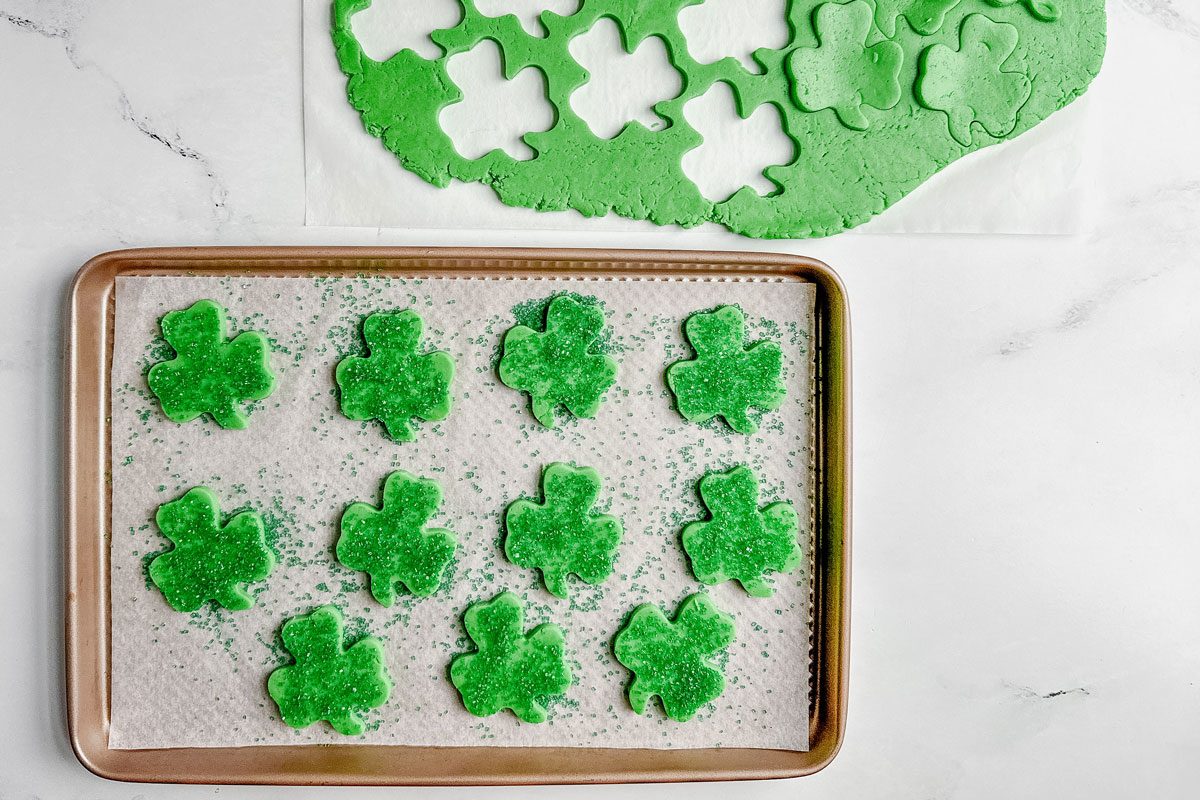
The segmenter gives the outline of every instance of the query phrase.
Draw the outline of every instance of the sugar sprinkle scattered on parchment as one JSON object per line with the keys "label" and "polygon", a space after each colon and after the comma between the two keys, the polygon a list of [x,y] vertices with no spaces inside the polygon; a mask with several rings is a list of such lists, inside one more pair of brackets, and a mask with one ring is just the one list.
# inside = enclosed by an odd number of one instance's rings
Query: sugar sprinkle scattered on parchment
{"label": "sugar sprinkle scattered on parchment", "polygon": [[[774,598],[749,598],[732,583],[708,590],[718,605],[737,619],[737,638],[724,656],[727,691],[686,724],[670,722],[656,706],[642,717],[630,711],[624,692],[629,675],[612,657],[612,639],[627,613],[644,601],[670,607],[699,589],[677,540],[682,526],[702,515],[695,484],[704,472],[748,463],[762,478],[763,502],[790,499],[801,511],[812,505],[812,286],[795,283],[418,280],[375,278],[127,278],[119,278],[112,388],[113,537],[112,546],[113,664],[111,745],[116,748],[316,743],[342,740],[325,726],[296,731],[281,724],[265,690],[266,675],[287,660],[277,633],[284,619],[333,602],[345,615],[348,641],[368,633],[383,640],[396,688],[387,705],[367,715],[367,731],[359,741],[389,744],[653,747],[807,747],[809,571],[806,566],[782,581]],[[180,426],[165,420],[144,384],[147,367],[165,356],[156,323],[163,313],[208,297],[229,308],[231,327],[265,331],[279,383],[272,397],[251,407],[246,431],[223,431],[204,419]],[[261,514],[280,564],[267,582],[254,586],[255,608],[237,613],[206,607],[190,615],[173,612],[146,581],[145,563],[168,544],[153,525],[154,509],[198,484],[217,491],[224,514],[252,508]],[[460,615],[468,604],[508,588],[526,599],[528,625],[548,620],[563,627],[575,683],[564,697],[550,702],[548,722],[530,726],[505,715],[479,720],[467,714],[447,677],[449,660],[468,646]],[[503,333],[562,291],[594,298],[604,308],[611,333],[603,347],[620,363],[617,383],[595,420],[568,420],[548,431],[529,415],[527,398],[499,383],[494,366]],[[508,502],[535,490],[542,466],[555,460],[596,466],[606,477],[601,511],[621,517],[627,532],[612,576],[599,587],[573,582],[569,601],[547,594],[536,572],[511,565],[501,551],[501,516]],[[384,477],[396,468],[436,479],[447,496],[432,524],[454,530],[462,545],[433,597],[399,596],[391,609],[372,601],[364,576],[339,565],[333,555],[338,519],[347,503],[375,496]],[[415,442],[391,443],[375,423],[348,421],[338,410],[332,369],[345,354],[361,354],[360,320],[372,311],[416,309],[426,321],[425,344],[450,352],[458,365],[452,414],[441,422],[422,424]],[[785,373],[796,391],[748,437],[718,424],[692,425],[676,413],[662,375],[666,365],[690,354],[680,328],[688,313],[734,302],[746,312],[750,338],[775,338],[785,350]]]}

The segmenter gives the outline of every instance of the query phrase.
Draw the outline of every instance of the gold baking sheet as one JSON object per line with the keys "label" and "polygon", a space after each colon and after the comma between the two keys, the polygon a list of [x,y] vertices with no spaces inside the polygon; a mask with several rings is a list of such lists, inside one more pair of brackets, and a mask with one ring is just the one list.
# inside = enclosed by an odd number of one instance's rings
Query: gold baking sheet
{"label": "gold baking sheet", "polygon": [[[812,773],[830,762],[840,744],[845,723],[849,518],[849,356],[847,307],[842,286],[832,271],[818,262],[793,256],[652,251],[327,248],[183,248],[125,251],[98,256],[81,270],[71,291],[67,371],[67,687],[71,740],[82,763],[97,774],[123,780],[231,783],[350,784],[461,784],[711,780],[787,777]],[[153,750],[113,750],[108,747],[109,679],[108,537],[110,528],[109,459],[109,369],[111,365],[114,286],[119,275],[297,276],[366,275],[405,277],[423,275],[718,276],[781,276],[813,282],[817,289],[817,408],[818,412],[817,517],[814,547],[814,617],[809,752],[733,748],[672,751],[582,748],[408,747],[354,744]]]}

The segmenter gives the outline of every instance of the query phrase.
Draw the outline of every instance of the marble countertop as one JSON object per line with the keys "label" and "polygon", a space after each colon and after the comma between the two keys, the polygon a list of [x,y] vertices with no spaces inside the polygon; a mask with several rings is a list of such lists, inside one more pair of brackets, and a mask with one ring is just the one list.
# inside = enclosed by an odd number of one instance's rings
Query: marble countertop
{"label": "marble countertop", "polygon": [[[849,236],[814,242],[753,242],[711,233],[481,232],[305,228],[298,3],[0,0],[0,447],[1,615],[0,718],[9,729],[0,752],[0,798],[31,798],[506,797],[784,798],[1193,797],[1200,782],[1200,337],[1200,7],[1190,0],[1110,0],[1110,55],[1094,90],[1090,155],[1101,165],[1089,196],[1088,233],[1067,237]],[[828,261],[847,281],[855,326],[855,541],[850,713],[845,749],[826,771],[804,780],[740,786],[470,790],[310,790],[135,786],[105,782],[88,774],[70,753],[63,710],[60,374],[64,295],[73,272],[94,253],[131,245],[288,244],[472,244],[763,249],[807,254]]]}

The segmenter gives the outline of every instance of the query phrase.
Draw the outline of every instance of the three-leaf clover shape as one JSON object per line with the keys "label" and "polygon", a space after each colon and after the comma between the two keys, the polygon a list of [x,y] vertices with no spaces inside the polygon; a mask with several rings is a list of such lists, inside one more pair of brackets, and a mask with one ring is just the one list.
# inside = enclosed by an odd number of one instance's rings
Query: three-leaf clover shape
{"label": "three-leaf clover shape", "polygon": [[372,637],[364,637],[346,649],[344,645],[344,627],[340,611],[335,606],[323,606],[308,614],[292,618],[283,625],[281,635],[284,644],[295,660],[295,664],[277,668],[268,678],[268,692],[277,705],[285,724],[295,728],[303,728],[324,719],[341,735],[360,735],[365,729],[361,712],[383,705],[389,697],[392,685],[388,676],[382,643]]}
{"label": "three-leaf clover shape", "polygon": [[504,517],[505,529],[504,550],[508,559],[519,566],[540,570],[547,590],[559,598],[568,597],[567,576],[572,573],[588,584],[595,585],[604,581],[612,572],[623,529],[619,520],[612,516],[591,513],[601,488],[601,477],[595,469],[555,463],[545,468],[542,475],[543,503],[521,498],[509,505]]}
{"label": "three-leaf clover shape", "polygon": [[789,502],[777,502],[758,509],[759,483],[753,471],[743,465],[722,473],[709,473],[702,478],[699,485],[700,496],[711,515],[710,519],[691,523],[682,530],[682,543],[697,579],[709,586],[734,579],[753,597],[766,597],[773,594],[773,588],[764,578],[768,572],[788,573],[798,567],[802,556],[797,537],[799,522],[796,512]]}
{"label": "three-leaf clover shape", "polygon": [[571,684],[571,672],[564,658],[564,635],[558,626],[546,622],[524,633],[524,604],[515,594],[505,591],[491,600],[472,604],[464,614],[464,625],[477,650],[457,655],[451,663],[451,681],[460,693],[465,707],[473,715],[485,717],[509,708],[522,721],[539,724],[547,718],[544,698],[563,694]]}
{"label": "three-leaf clover shape", "polygon": [[703,422],[718,416],[723,417],[733,430],[745,434],[756,432],[758,425],[749,412],[753,409],[771,411],[780,407],[786,395],[786,386],[782,378],[782,351],[776,342],[760,341],[746,347],[745,342],[745,317],[737,306],[723,306],[714,311],[694,314],[685,321],[684,333],[696,354],[696,359],[674,362],[666,372],[667,382],[676,399],[678,409],[685,418],[694,422]]}
{"label": "three-leaf clover shape", "polygon": [[867,47],[875,11],[863,0],[854,0],[848,4],[826,3],[816,9],[814,23],[819,42],[818,48],[798,48],[789,56],[788,65],[795,101],[801,109],[811,112],[832,108],[844,125],[855,130],[866,130],[870,123],[861,109],[865,104],[880,109],[891,109],[902,97],[898,78],[903,58],[903,47],[888,39]]}
{"label": "three-leaf clover shape", "polygon": [[719,610],[705,594],[694,594],[685,599],[678,608],[674,619],[668,619],[659,607],[649,604],[638,606],[614,639],[614,654],[619,662],[634,674],[627,691],[631,708],[642,715],[650,698],[658,696],[668,717],[680,723],[691,719],[701,707],[720,696],[725,686],[724,675],[710,660],[727,647],[734,640],[734,622],[732,617]]}
{"label": "three-leaf clover shape", "polygon": [[945,45],[937,44],[926,49],[922,55],[915,92],[918,100],[926,108],[943,111],[947,115],[950,133],[963,146],[972,146],[972,124],[977,123],[991,136],[1001,138],[1013,132],[1019,112],[1031,95],[1032,83],[1024,73],[1004,71],[1003,66],[1016,49],[1019,34],[1017,28],[1005,23],[997,23],[980,14],[972,14],[964,20],[960,33],[960,47],[957,51]]}
{"label": "three-leaf clover shape", "polygon": [[384,480],[382,506],[377,508],[367,503],[354,502],[345,509],[340,522],[340,535],[335,548],[337,558],[344,566],[369,574],[371,595],[382,605],[391,607],[396,595],[396,584],[401,583],[415,596],[428,596],[438,588],[456,550],[456,537],[449,530],[425,527],[442,502],[442,492],[438,483],[396,470]]}
{"label": "three-leaf clover shape", "polygon": [[610,357],[594,350],[605,325],[603,311],[596,305],[583,303],[568,295],[560,295],[551,300],[547,308],[545,330],[540,332],[522,324],[512,328],[505,335],[498,369],[500,380],[509,387],[530,394],[533,417],[546,428],[555,428],[554,410],[561,404],[576,418],[593,418],[598,411],[605,393],[616,381],[617,363]]}
{"label": "three-leaf clover shape", "polygon": [[450,385],[454,375],[454,362],[450,354],[439,351],[418,353],[423,333],[423,320],[412,310],[371,314],[363,321],[363,336],[369,352],[367,356],[348,356],[337,365],[335,376],[340,392],[342,413],[349,419],[361,421],[376,419],[383,423],[388,436],[395,441],[411,441],[416,437],[411,424],[414,418],[430,421],[445,420],[451,409]]}
{"label": "three-leaf clover shape", "polygon": [[218,498],[207,487],[194,487],[181,497],[158,507],[155,520],[161,532],[175,544],[172,549],[154,558],[149,565],[149,576],[174,610],[185,612],[195,611],[210,600],[230,610],[246,610],[254,603],[243,584],[264,580],[275,566],[275,556],[267,544],[262,519],[257,513],[247,511],[235,515],[224,525],[220,524]]}
{"label": "three-leaf clover shape", "polygon": [[148,385],[158,399],[166,416],[174,422],[187,422],[207,413],[224,429],[243,429],[247,419],[238,404],[265,399],[274,390],[275,380],[269,364],[269,345],[265,336],[257,331],[244,332],[227,341],[226,309],[211,300],[201,300],[186,309],[169,312],[161,319],[162,334],[177,354],[172,359],[154,364],[147,374]]}

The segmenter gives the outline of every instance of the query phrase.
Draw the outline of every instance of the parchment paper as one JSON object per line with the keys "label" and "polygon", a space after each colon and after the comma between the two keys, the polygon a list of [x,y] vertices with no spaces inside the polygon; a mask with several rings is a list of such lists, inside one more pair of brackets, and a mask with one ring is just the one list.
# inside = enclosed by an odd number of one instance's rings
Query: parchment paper
{"label": "parchment paper", "polygon": [[[627,611],[646,601],[670,607],[699,589],[677,540],[683,523],[704,517],[694,484],[707,471],[749,462],[764,482],[761,502],[788,499],[811,526],[813,489],[812,286],[795,282],[609,280],[357,279],[127,277],[118,279],[112,387],[112,748],[318,743],[346,741],[322,723],[299,732],[284,725],[264,686],[271,670],[290,661],[276,634],[285,619],[329,602],[343,609],[351,636],[369,633],[383,640],[395,688],[387,705],[367,715],[370,730],[358,742],[424,745],[592,746],[670,748],[725,746],[798,749],[807,748],[809,567],[778,579],[774,597],[757,600],[729,583],[709,590],[717,605],[736,616],[737,637],[727,654],[725,694],[688,724],[667,721],[657,706],[641,717],[630,711],[624,692],[629,674],[611,655],[611,642]],[[566,290],[596,296],[604,302],[620,377],[596,419],[542,430],[531,418],[525,397],[499,383],[493,366],[501,336],[514,323],[513,306]],[[229,307],[231,331],[262,330],[273,340],[277,388],[251,412],[247,430],[225,431],[206,419],[178,425],[165,419],[144,382],[147,366],[172,354],[157,338],[160,315],[207,297]],[[229,612],[210,606],[194,614],[175,613],[145,576],[149,557],[170,547],[152,522],[156,508],[198,484],[215,490],[225,513],[249,508],[262,513],[280,562],[266,582],[253,586],[257,604],[249,611]],[[575,683],[542,725],[522,724],[508,712],[481,720],[466,712],[447,676],[449,661],[469,647],[460,619],[465,606],[507,588],[527,598],[527,627],[549,620],[564,627]],[[691,312],[730,302],[742,305],[754,336],[770,335],[784,346],[788,399],[751,437],[731,435],[719,426],[688,424],[674,411],[663,380],[664,364],[689,355],[679,324]],[[515,498],[537,494],[541,467],[558,459],[598,468],[605,482],[600,506],[623,520],[625,533],[614,575],[598,588],[572,581],[570,602],[556,599],[543,590],[536,573],[508,564],[501,551],[501,511]],[[444,505],[430,523],[456,532],[460,546],[449,583],[430,598],[401,597],[390,610],[372,601],[363,576],[338,565],[332,555],[341,511],[354,500],[378,503],[382,481],[395,468],[434,478],[444,487]],[[425,320],[425,348],[447,350],[456,359],[453,412],[440,424],[421,423],[414,443],[390,443],[375,423],[352,422],[339,413],[332,370],[341,356],[361,350],[357,327],[368,312],[416,309]],[[808,565],[810,530],[801,533]]]}
{"label": "parchment paper", "polygon": [[[306,192],[306,224],[317,226],[658,231],[650,222],[627,220],[614,215],[589,219],[575,212],[542,212],[503,205],[488,186],[456,182],[440,190],[405,170],[379,140],[365,132],[359,116],[346,100],[346,78],[337,64],[330,36],[330,5],[328,0],[304,0],[303,49]],[[974,153],[948,166],[890,209],[855,231],[862,233],[949,233],[1072,234],[1084,228],[1081,212],[1091,180],[1091,166],[1085,158],[1089,114],[1086,96],[1015,140]],[[713,224],[699,230],[723,230]]]}

